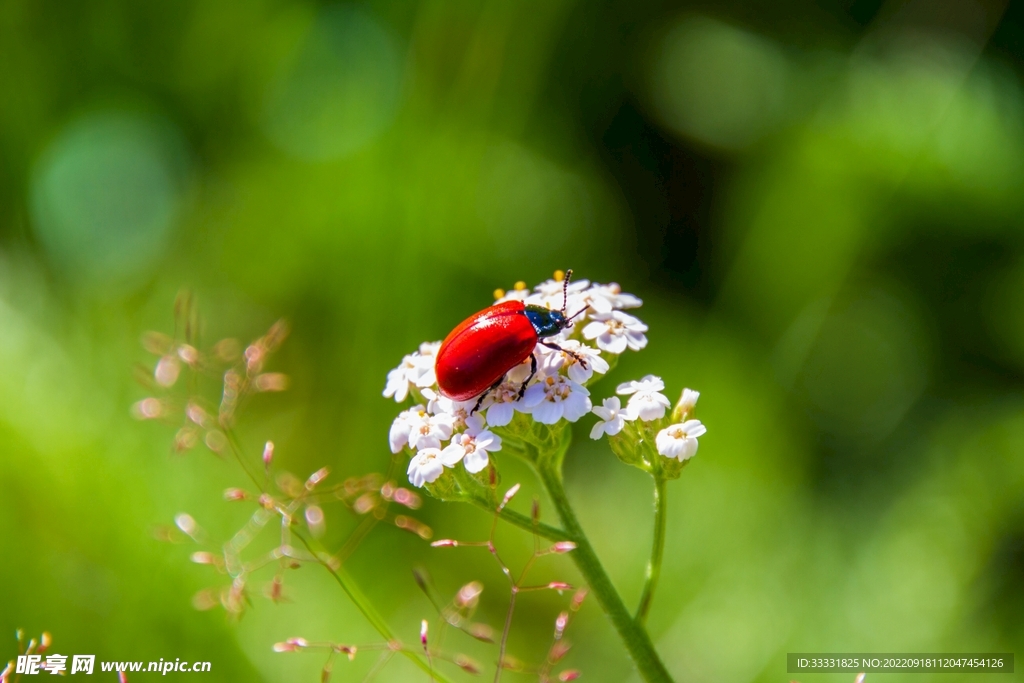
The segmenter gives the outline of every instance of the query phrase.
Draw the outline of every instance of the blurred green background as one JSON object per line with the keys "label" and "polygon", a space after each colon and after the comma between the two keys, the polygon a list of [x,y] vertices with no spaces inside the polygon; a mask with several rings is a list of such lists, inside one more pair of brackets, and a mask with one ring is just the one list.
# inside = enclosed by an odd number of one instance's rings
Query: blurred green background
{"label": "blurred green background", "polygon": [[[277,317],[289,318],[294,332],[272,367],[292,376],[291,390],[259,399],[239,429],[254,459],[264,439],[276,440],[280,465],[302,476],[326,463],[337,478],[385,469],[394,403],[380,397],[386,372],[421,341],[437,339],[515,280],[538,282],[560,267],[641,295],[651,343],[593,388],[595,399],[648,372],[663,375],[673,399],[685,385],[702,391],[699,414],[710,429],[693,464],[671,486],[666,570],[650,620],[651,633],[677,681],[850,681],[848,674],[790,676],[785,672],[787,651],[1024,651],[1024,10],[998,1],[575,2],[313,2],[216,0],[167,2],[7,0],[0,4],[0,424],[0,655],[12,655],[14,627],[52,631],[58,653],[95,653],[99,658],[212,660],[211,681],[318,681],[320,655],[271,653],[271,643],[293,635],[365,644],[376,636],[324,573],[310,566],[288,575],[289,603],[276,606],[258,596],[240,623],[190,607],[191,595],[224,579],[188,561],[191,546],[157,543],[151,530],[187,510],[218,540],[242,525],[250,509],[221,500],[223,487],[245,483],[237,468],[203,450],[171,455],[173,428],[131,420],[129,405],[146,395],[131,376],[144,329],[171,330],[174,294],[189,287],[200,301],[204,340],[258,337]],[[411,643],[431,610],[412,580],[411,566],[423,565],[446,595],[474,578],[485,583],[480,619],[499,627],[508,595],[502,577],[485,552],[436,550],[407,532],[381,526],[359,549],[348,566],[394,627]],[[650,534],[650,482],[586,437],[594,418],[582,419],[566,465],[569,494],[627,603],[638,599]],[[569,631],[576,646],[565,661],[593,681],[630,681],[630,663],[594,601]],[[541,659],[565,597],[534,594],[521,601],[509,649],[527,662]],[[480,511],[428,501],[419,515],[441,537],[482,537],[490,520]],[[525,511],[538,487],[525,468],[498,455],[505,482],[525,485],[514,506]],[[530,537],[508,528],[499,537],[515,562],[529,552]],[[568,559],[543,563],[537,578],[578,579]],[[449,646],[491,663],[495,649],[452,636]],[[355,521],[329,511],[327,540],[339,543]],[[406,662],[395,662],[377,680],[424,680]],[[337,680],[360,680],[372,657],[337,666]]]}

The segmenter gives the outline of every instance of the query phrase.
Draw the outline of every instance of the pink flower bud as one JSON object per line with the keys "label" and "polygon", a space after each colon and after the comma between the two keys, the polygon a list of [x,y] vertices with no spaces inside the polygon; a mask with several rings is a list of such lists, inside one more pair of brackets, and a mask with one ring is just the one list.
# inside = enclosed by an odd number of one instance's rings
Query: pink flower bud
{"label": "pink flower bud", "polygon": [[428,622],[425,618],[421,622],[420,637],[421,643],[425,649],[427,645],[428,627]]}
{"label": "pink flower bud", "polygon": [[192,554],[191,557],[191,561],[198,564],[216,564],[216,558],[212,553],[204,551],[200,551]]}
{"label": "pink flower bud", "polygon": [[494,633],[493,628],[485,624],[479,623],[474,623],[469,626],[468,633],[474,638],[483,642],[490,643],[494,643]]}
{"label": "pink flower bud", "polygon": [[559,673],[558,679],[560,682],[565,683],[576,680],[582,675],[578,670],[567,670]]}
{"label": "pink flower bud", "polygon": [[481,672],[481,668],[475,661],[464,655],[459,654],[454,658],[454,663],[465,671],[476,676]]}
{"label": "pink flower bud", "polygon": [[164,387],[169,387],[174,385],[179,377],[180,369],[180,365],[177,357],[168,355],[161,358],[157,364],[154,371],[154,377],[157,383]]}
{"label": "pink flower bud", "polygon": [[311,474],[305,485],[307,490],[311,490],[324,479],[328,476],[330,470],[328,467],[324,467]]}
{"label": "pink flower bud", "polygon": [[588,593],[588,589],[586,587],[582,587],[574,594],[570,604],[570,609],[575,612],[579,610],[583,603]]}
{"label": "pink flower bud", "polygon": [[501,504],[499,508],[504,508],[518,492],[520,489],[520,484],[518,483],[513,486],[507,491]]}
{"label": "pink flower bud", "polygon": [[269,467],[273,458],[275,445],[272,441],[267,441],[264,448],[262,457],[265,467]]}
{"label": "pink flower bud", "polygon": [[288,385],[288,376],[282,373],[265,373],[257,376],[254,381],[254,385],[258,391],[269,392],[273,392],[284,391]]}
{"label": "pink flower bud", "polygon": [[248,496],[247,492],[239,488],[229,488],[224,491],[223,496],[226,501],[237,501],[246,500]]}
{"label": "pink flower bud", "polygon": [[181,531],[190,536],[194,534],[197,528],[196,522],[191,516],[186,513],[179,513],[174,520],[176,525]]}
{"label": "pink flower bud", "polygon": [[560,640],[568,623],[569,615],[567,611],[562,611],[555,620],[555,630],[554,637],[556,640]]}
{"label": "pink flower bud", "polygon": [[399,488],[394,490],[392,497],[395,502],[411,509],[418,509],[421,505],[421,500],[419,496],[405,488]]}
{"label": "pink flower bud", "polygon": [[194,366],[199,360],[199,351],[194,347],[187,344],[183,344],[177,349],[178,357],[183,361],[190,366]]}
{"label": "pink flower bud", "polygon": [[313,536],[318,537],[324,533],[325,527],[325,517],[321,507],[314,505],[309,505],[305,511],[305,518],[309,529]]}
{"label": "pink flower bud", "polygon": [[273,647],[274,651],[279,652],[293,652],[308,646],[308,642],[304,638],[298,637],[294,637],[286,640],[287,641],[275,643]]}
{"label": "pink flower bud", "polygon": [[482,592],[483,588],[483,584],[477,581],[473,581],[463,586],[457,594],[456,599],[457,604],[461,607],[474,607],[477,603],[479,596]]}
{"label": "pink flower bud", "polygon": [[442,540],[435,541],[431,543],[432,547],[458,547],[458,541],[451,539],[440,539]]}
{"label": "pink flower bud", "polygon": [[132,415],[137,419],[143,420],[146,419],[156,419],[162,416],[164,412],[164,408],[162,402],[156,398],[151,397],[136,402],[132,407]]}
{"label": "pink flower bud", "polygon": [[560,591],[572,589],[572,586],[570,584],[563,582],[552,582],[547,585],[548,590],[549,589]]}
{"label": "pink flower bud", "polygon": [[561,554],[570,552],[576,549],[576,543],[569,541],[562,541],[554,544],[551,548],[551,552]]}
{"label": "pink flower bud", "polygon": [[558,640],[552,647],[549,653],[549,659],[552,663],[556,663],[562,659],[568,652],[571,648],[571,644],[565,640]]}

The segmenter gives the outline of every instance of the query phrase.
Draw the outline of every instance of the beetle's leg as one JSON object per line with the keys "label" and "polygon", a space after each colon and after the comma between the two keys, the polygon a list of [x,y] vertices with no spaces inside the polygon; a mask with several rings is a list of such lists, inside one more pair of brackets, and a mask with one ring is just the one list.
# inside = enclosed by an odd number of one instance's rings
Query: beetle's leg
{"label": "beetle's leg", "polygon": [[522,399],[528,384],[535,375],[537,370],[537,360],[535,354],[531,354],[530,358],[531,360],[531,370],[529,375],[521,385],[516,400],[518,401]]}
{"label": "beetle's leg", "polygon": [[587,363],[585,358],[579,354],[575,352],[561,347],[556,344],[542,341],[538,342],[549,348],[560,351],[570,356],[585,369],[587,369]]}
{"label": "beetle's leg", "polygon": [[494,384],[481,394],[470,412],[470,416],[474,414],[480,409],[482,403],[488,394],[502,384],[505,379],[505,375],[502,375]]}

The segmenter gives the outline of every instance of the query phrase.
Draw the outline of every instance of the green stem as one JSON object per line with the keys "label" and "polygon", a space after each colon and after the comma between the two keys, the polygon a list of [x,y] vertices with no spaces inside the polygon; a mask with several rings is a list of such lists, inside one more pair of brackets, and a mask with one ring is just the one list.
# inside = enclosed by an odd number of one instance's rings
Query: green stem
{"label": "green stem", "polygon": [[[556,542],[561,541],[571,540],[570,535],[564,530],[539,522],[535,523],[530,517],[504,507],[499,514],[501,519],[528,532],[535,532],[540,536]],[[471,502],[481,509],[493,514],[495,509],[489,502],[473,498]]]}
{"label": "green stem", "polygon": [[653,594],[660,576],[666,531],[667,505],[667,483],[665,479],[655,474],[654,508],[655,520],[651,554],[647,569],[645,583],[635,618],[638,624],[644,626],[653,598]]}
{"label": "green stem", "polygon": [[577,519],[564,490],[561,472],[561,457],[547,455],[536,460],[537,470],[571,540],[576,543],[576,548],[570,555],[623,641],[643,679],[649,683],[671,683],[672,679],[658,655],[645,629],[630,614],[607,574]]}
{"label": "green stem", "polygon": [[[391,644],[400,643],[398,639],[394,636],[386,622],[373,606],[370,600],[362,591],[351,575],[342,567],[335,569],[320,558],[321,554],[306,537],[298,533],[294,533],[313,556],[318,558],[319,563],[326,568],[352,602],[377,632]],[[415,653],[403,647],[399,651],[422,670],[430,675],[432,680],[441,683],[448,683],[447,679],[436,671]]]}

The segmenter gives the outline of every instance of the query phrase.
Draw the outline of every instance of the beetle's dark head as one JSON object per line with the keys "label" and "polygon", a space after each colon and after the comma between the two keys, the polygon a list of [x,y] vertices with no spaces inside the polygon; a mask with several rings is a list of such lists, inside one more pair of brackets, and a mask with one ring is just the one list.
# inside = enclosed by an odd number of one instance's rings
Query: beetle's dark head
{"label": "beetle's dark head", "polygon": [[533,305],[527,305],[525,308],[525,314],[537,333],[538,337],[543,338],[554,336],[570,325],[562,311],[554,311],[541,306]]}
{"label": "beetle's dark head", "polygon": [[572,326],[572,320],[587,310],[586,306],[575,314],[567,317],[566,312],[568,288],[573,272],[570,268],[565,273],[563,279],[563,305],[561,311],[554,311],[537,305],[527,305],[524,312],[540,338],[550,337],[555,335],[565,328]]}

